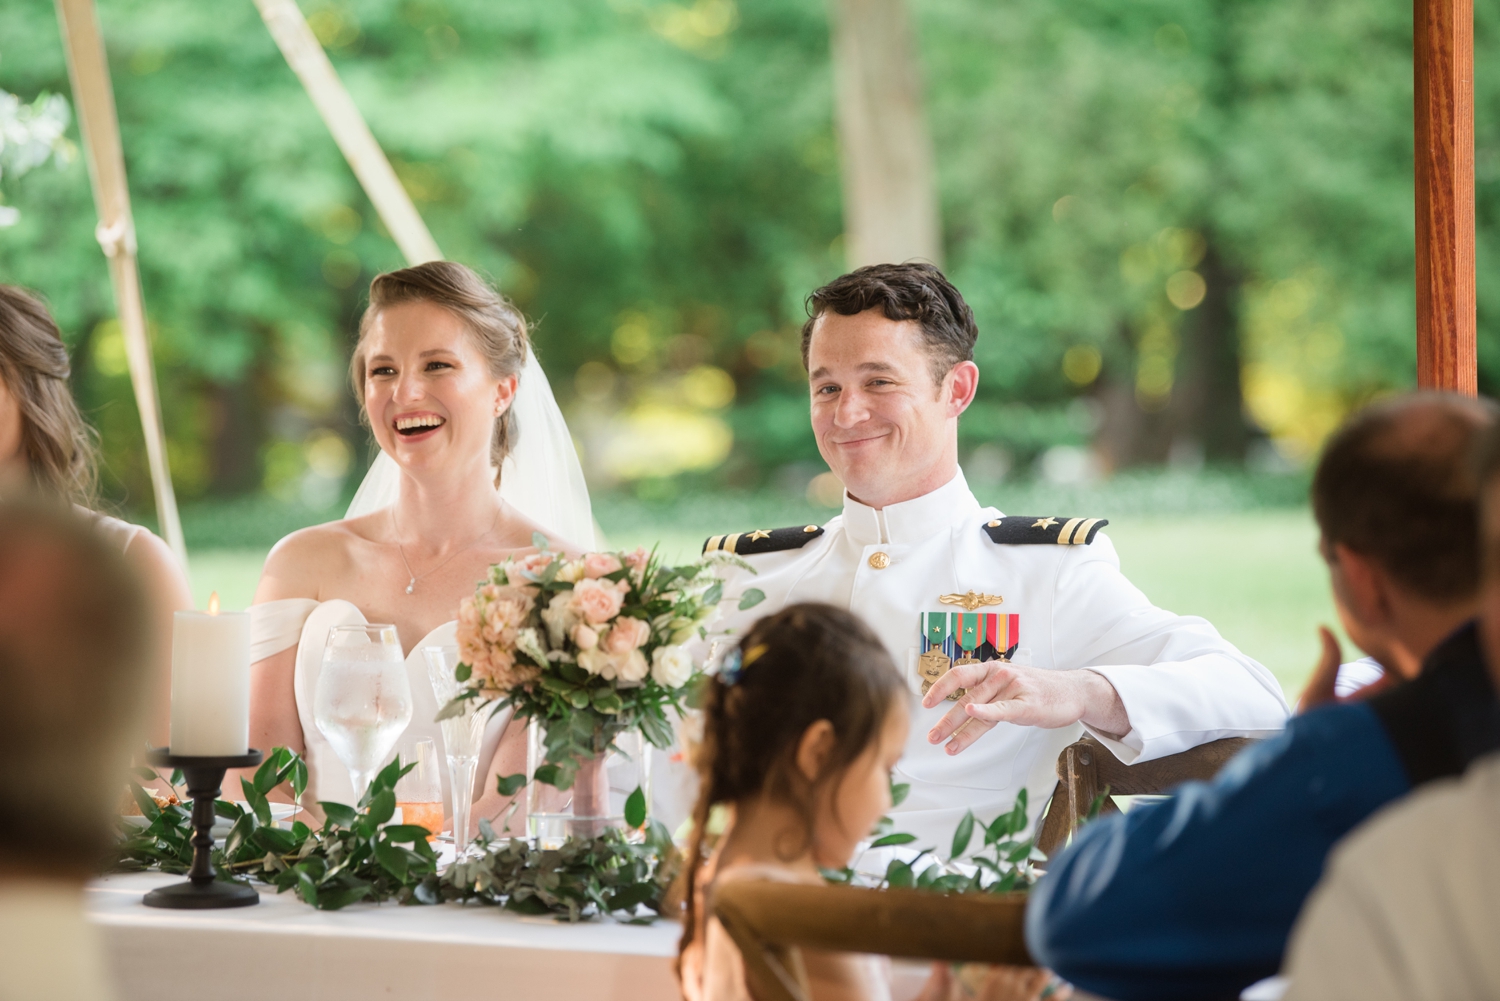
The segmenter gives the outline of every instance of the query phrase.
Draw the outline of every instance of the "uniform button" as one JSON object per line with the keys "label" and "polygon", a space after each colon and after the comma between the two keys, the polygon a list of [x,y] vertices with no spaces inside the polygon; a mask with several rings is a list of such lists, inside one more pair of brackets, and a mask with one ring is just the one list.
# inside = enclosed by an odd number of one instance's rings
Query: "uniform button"
{"label": "uniform button", "polygon": [[871,568],[878,570],[886,568],[890,565],[891,560],[887,553],[878,551],[869,555],[868,564]]}

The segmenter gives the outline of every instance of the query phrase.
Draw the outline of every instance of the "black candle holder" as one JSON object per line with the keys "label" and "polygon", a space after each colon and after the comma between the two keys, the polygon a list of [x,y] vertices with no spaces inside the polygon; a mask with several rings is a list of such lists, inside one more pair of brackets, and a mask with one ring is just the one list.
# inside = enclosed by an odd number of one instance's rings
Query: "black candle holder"
{"label": "black candle holder", "polygon": [[262,762],[263,754],[254,748],[242,755],[228,756],[173,755],[168,747],[149,751],[145,759],[153,766],[180,769],[185,777],[188,794],[193,801],[192,814],[194,855],[187,882],[154,889],[146,894],[143,901],[146,906],[176,909],[209,909],[247,906],[259,903],[259,893],[253,888],[216,879],[211,860],[213,841],[211,833],[215,818],[215,802],[220,794],[222,782],[227,769],[252,767]]}

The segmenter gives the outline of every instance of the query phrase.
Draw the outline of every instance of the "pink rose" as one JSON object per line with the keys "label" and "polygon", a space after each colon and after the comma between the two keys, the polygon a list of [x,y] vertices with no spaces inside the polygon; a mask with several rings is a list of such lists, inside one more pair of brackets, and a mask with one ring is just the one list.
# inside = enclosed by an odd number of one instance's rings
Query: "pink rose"
{"label": "pink rose", "polygon": [[624,594],[612,584],[590,579],[578,581],[573,590],[571,604],[586,621],[593,624],[605,623],[618,614],[622,606]]}
{"label": "pink rose", "polygon": [[578,648],[585,651],[594,649],[599,643],[599,635],[595,630],[588,626],[581,623],[572,628],[571,638]]}
{"label": "pink rose", "polygon": [[514,562],[514,567],[520,572],[532,575],[538,575],[555,559],[551,552],[537,552]]}
{"label": "pink rose", "polygon": [[632,570],[640,571],[644,569],[649,559],[649,555],[643,547],[639,547],[634,552],[625,554],[623,556],[625,564],[631,567]]}
{"label": "pink rose", "polygon": [[588,553],[583,557],[584,571],[587,578],[592,579],[598,579],[621,569],[622,565],[619,559],[611,553]]}
{"label": "pink rose", "polygon": [[621,616],[600,640],[602,648],[612,654],[625,654],[640,648],[650,637],[650,626],[645,620]]}

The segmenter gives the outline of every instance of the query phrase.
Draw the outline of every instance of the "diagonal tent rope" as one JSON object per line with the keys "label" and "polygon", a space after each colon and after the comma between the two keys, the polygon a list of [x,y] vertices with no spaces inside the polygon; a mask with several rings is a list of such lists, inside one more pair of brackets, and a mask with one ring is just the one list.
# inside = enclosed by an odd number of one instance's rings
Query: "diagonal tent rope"
{"label": "diagonal tent rope", "polygon": [[160,529],[187,573],[188,568],[186,547],[171,479],[136,255],[137,248],[117,116],[103,42],[93,0],[55,0],[58,14],[99,223],[95,234],[107,259],[133,388],[142,425]]}
{"label": "diagonal tent rope", "polygon": [[258,10],[287,61],[304,86],[336,142],[410,266],[444,257],[303,15],[295,0],[255,0]]}

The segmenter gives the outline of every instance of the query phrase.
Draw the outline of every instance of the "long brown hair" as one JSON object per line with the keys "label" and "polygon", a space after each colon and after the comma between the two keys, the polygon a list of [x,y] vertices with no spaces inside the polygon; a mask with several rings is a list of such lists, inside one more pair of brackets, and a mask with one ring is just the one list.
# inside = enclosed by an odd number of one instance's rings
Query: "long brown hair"
{"label": "long brown hair", "polygon": [[[368,305],[360,321],[358,341],[351,360],[350,374],[363,423],[370,423],[363,401],[366,373],[365,342],[374,320],[383,309],[403,303],[428,302],[450,311],[469,327],[475,344],[486,361],[492,378],[503,378],[519,373],[526,361],[529,339],[526,321],[517,308],[474,271],[458,262],[435,261],[378,275],[371,282]],[[498,471],[517,433],[510,407],[495,422],[491,448],[491,461]]]}
{"label": "long brown hair", "polygon": [[97,459],[94,430],[82,419],[69,382],[71,372],[68,354],[57,326],[40,297],[18,287],[0,284],[0,378],[19,403],[22,427],[22,444],[33,483],[43,492],[85,507],[93,507],[96,499]]}
{"label": "long brown hair", "polygon": [[[802,603],[757,620],[726,659],[723,671],[704,679],[701,695],[703,731],[692,756],[699,780],[699,796],[692,815],[693,827],[678,887],[686,911],[678,961],[697,934],[697,885],[708,818],[714,806],[763,795],[793,806],[803,816],[803,842],[792,854],[807,850],[813,834],[815,804],[819,787],[840,781],[850,765],[875,741],[890,709],[905,692],[905,684],[882,643],[868,626],[848,611],[826,604]],[[807,728],[822,719],[833,725],[835,745],[822,773],[809,785],[794,763],[798,745]]]}

